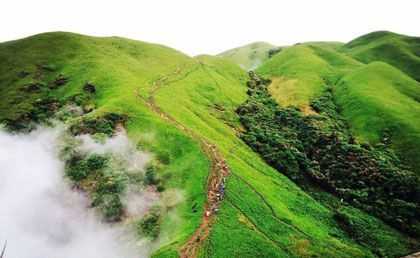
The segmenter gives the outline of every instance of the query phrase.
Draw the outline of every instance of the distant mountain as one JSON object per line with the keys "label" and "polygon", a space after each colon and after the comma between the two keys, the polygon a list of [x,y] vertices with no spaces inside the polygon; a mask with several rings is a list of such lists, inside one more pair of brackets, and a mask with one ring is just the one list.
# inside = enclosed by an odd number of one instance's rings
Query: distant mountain
{"label": "distant mountain", "polygon": [[256,42],[249,44],[229,50],[217,55],[226,58],[241,66],[244,70],[251,70],[256,68],[266,60],[269,56],[269,50],[270,50],[276,47],[266,42]]}

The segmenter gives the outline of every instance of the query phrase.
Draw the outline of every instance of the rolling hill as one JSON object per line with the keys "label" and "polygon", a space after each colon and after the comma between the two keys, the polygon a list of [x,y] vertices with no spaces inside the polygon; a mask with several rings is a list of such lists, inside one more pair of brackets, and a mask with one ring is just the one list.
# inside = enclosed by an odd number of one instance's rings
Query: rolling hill
{"label": "rolling hill", "polygon": [[411,165],[414,170],[419,172],[418,164],[420,155],[418,145],[420,142],[420,118],[418,115],[420,111],[420,83],[411,78],[399,70],[385,63],[379,62],[374,62],[355,70],[342,78],[337,85],[336,90],[337,102],[343,110],[342,113],[350,123],[351,128],[362,142],[378,143],[385,137],[391,137],[391,144],[397,151],[405,162]]}
{"label": "rolling hill", "polygon": [[341,51],[364,63],[369,63],[375,61],[383,61],[399,69],[413,78],[418,81],[420,81],[420,76],[418,71],[420,70],[420,37],[412,37],[398,34],[386,31],[376,31],[378,32],[369,33],[349,42],[342,47]]}
{"label": "rolling hill", "polygon": [[269,90],[273,96],[283,106],[294,105],[304,109],[309,105],[310,100],[319,95],[323,90],[325,85],[333,83],[339,76],[361,64],[357,61],[328,47],[324,47],[318,44],[307,43],[288,47],[268,60],[256,70],[258,74],[271,79],[272,83]]}
{"label": "rolling hill", "polygon": [[[347,44],[333,48],[325,45],[307,43],[288,47],[267,61],[257,69],[258,73],[272,80],[269,90],[278,103],[284,106],[294,105],[309,114],[313,113],[308,107],[311,101],[322,94],[327,86],[332,86],[338,106],[342,111],[355,135],[360,141],[377,144],[385,132],[390,130],[393,141],[392,146],[404,161],[414,170],[418,172],[418,159],[420,151],[417,147],[420,121],[417,115],[419,92],[419,84],[415,81],[415,77],[410,78],[410,69],[416,68],[416,58],[413,54],[420,49],[416,44],[417,38],[404,36],[386,32],[376,32],[359,38]],[[366,104],[365,99],[382,98],[374,107]],[[411,60],[393,58],[399,56],[408,51],[410,49]],[[385,51],[375,48],[385,43],[393,48]],[[358,91],[363,89],[358,98],[350,92],[357,89]],[[406,43],[402,44],[403,40],[412,43],[409,49]],[[358,114],[352,113],[355,108],[359,110]],[[399,111],[403,105],[406,111]],[[368,123],[361,129],[361,123]],[[352,78],[352,83],[349,82],[348,78]],[[388,101],[394,101],[395,106]],[[382,59],[382,63],[375,62]],[[365,58],[359,58],[363,54]],[[363,112],[369,113],[364,116]]]}
{"label": "rolling hill", "polygon": [[218,54],[218,56],[228,59],[237,64],[246,70],[250,70],[254,69],[264,62],[264,61],[268,59],[269,55],[269,51],[276,47],[266,42],[253,42],[255,43],[248,44],[240,47],[225,51],[225,52]]}
{"label": "rolling hill", "polygon": [[[119,114],[127,117],[125,127],[131,140],[140,148],[153,153],[162,164],[157,173],[162,180],[165,189],[180,189],[184,196],[182,201],[164,212],[152,257],[370,257],[385,256],[396,257],[409,253],[418,242],[366,212],[342,202],[329,193],[319,190],[314,194],[309,194],[282,173],[269,165],[238,136],[244,131],[236,109],[248,99],[247,74],[237,63],[248,69],[258,63],[263,62],[256,72],[273,80],[269,89],[275,99],[282,105],[294,105],[305,109],[314,97],[320,96],[327,85],[333,87],[336,99],[355,134],[362,140],[373,141],[392,121],[398,134],[391,136],[401,142],[394,145],[397,150],[412,140],[410,159],[414,159],[420,150],[414,145],[418,128],[415,113],[418,103],[418,83],[394,67],[381,63],[364,64],[336,45],[322,44],[303,44],[286,48],[266,61],[265,55],[272,45],[260,43],[226,52],[217,57],[204,55],[193,58],[165,46],[115,37],[101,38],[62,32],[53,32],[0,44],[0,121],[12,130],[28,131],[30,122],[43,123],[54,111],[55,107],[41,105],[45,99],[58,103],[77,102],[86,111],[82,116],[71,121],[75,123],[84,119],[97,119],[109,114]],[[337,219],[337,206],[346,212],[352,225],[363,232],[363,236],[350,234]],[[215,187],[226,179],[226,192],[223,200],[214,199]],[[364,121],[376,112],[382,112],[381,121],[374,126],[367,126]],[[391,95],[400,99],[395,110],[383,104]],[[382,85],[387,85],[382,97],[374,96]],[[357,109],[359,103],[371,108],[365,110]]]}

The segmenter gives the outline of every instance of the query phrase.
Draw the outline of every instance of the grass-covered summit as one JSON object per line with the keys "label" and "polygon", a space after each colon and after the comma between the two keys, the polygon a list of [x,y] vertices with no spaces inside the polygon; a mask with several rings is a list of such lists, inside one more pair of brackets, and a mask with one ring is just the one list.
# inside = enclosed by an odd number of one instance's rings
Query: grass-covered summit
{"label": "grass-covered summit", "polygon": [[415,37],[407,36],[386,31],[378,31],[364,35],[344,45],[341,50],[356,59],[364,63],[369,63],[373,61],[383,61],[399,69],[416,80],[420,82],[420,37]]}
{"label": "grass-covered summit", "polygon": [[264,61],[268,59],[270,50],[274,49],[275,46],[265,42],[255,42],[243,46],[228,50],[217,55],[223,57],[232,61],[240,65],[244,70],[254,69],[264,62]]}
{"label": "grass-covered summit", "polygon": [[[199,257],[373,257],[383,255],[394,257],[409,253],[415,241],[368,213],[341,202],[333,196],[320,191],[321,199],[309,195],[282,173],[269,165],[237,136],[244,130],[236,112],[237,108],[248,99],[247,73],[230,60],[221,57],[201,56],[193,58],[165,46],[115,37],[101,38],[61,32],[42,34],[23,39],[0,44],[0,121],[13,130],[30,130],[32,122],[41,123],[53,113],[69,103],[78,104],[84,113],[69,122],[84,133],[94,129],[106,132],[116,126],[103,121],[108,117],[123,117],[125,127],[131,140],[140,148],[153,154],[158,164],[154,170],[163,190],[177,189],[183,194],[180,201],[168,206],[159,219],[152,216],[144,218],[151,224],[159,223],[158,232],[153,228],[153,235],[157,237],[153,257],[178,257],[191,239],[199,239],[186,248]],[[325,84],[352,83],[351,73],[364,68],[364,64],[339,51],[340,45],[315,43],[283,49],[261,65],[258,72],[278,80],[280,86],[269,89],[274,94],[282,90],[281,83],[292,81],[290,89],[283,94],[295,93],[287,105],[297,101],[303,105],[321,94]],[[213,217],[208,231],[196,238],[196,229],[207,223],[205,206],[212,194],[207,180],[221,166],[227,166],[229,171],[225,186],[225,195]],[[412,89],[400,85],[398,92],[412,99]],[[336,217],[345,212],[345,225]],[[401,82],[414,82],[404,77]],[[355,120],[348,114],[350,124]]]}

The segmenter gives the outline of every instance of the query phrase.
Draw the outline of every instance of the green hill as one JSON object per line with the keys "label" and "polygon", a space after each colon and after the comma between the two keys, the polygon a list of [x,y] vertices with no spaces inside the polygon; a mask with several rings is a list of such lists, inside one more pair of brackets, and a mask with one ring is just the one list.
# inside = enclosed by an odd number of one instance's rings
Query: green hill
{"label": "green hill", "polygon": [[265,42],[255,42],[250,44],[229,50],[222,53],[218,54],[218,56],[226,58],[241,66],[243,69],[247,70],[254,69],[264,62],[269,56],[269,50],[274,48],[275,46]]}
{"label": "green hill", "polygon": [[[327,43],[304,43],[285,48],[261,65],[255,72],[270,80],[267,89],[272,98],[279,104],[280,108],[276,107],[264,94],[264,82],[259,83],[259,78],[249,85],[250,98],[241,108],[241,120],[247,129],[243,137],[250,146],[262,155],[267,162],[286,174],[301,185],[305,185],[300,176],[304,175],[305,181],[309,177],[325,189],[333,192],[340,197],[346,198],[346,194],[340,194],[341,189],[352,185],[350,178],[355,175],[355,170],[348,175],[338,167],[348,167],[344,158],[339,165],[334,165],[334,160],[343,158],[349,150],[354,155],[360,151],[360,145],[373,146],[372,158],[379,153],[382,157],[371,164],[384,162],[402,167],[398,169],[390,167],[382,171],[395,171],[388,175],[393,179],[384,185],[397,183],[404,188],[403,183],[406,179],[408,188],[412,179],[418,171],[419,143],[419,107],[420,87],[419,83],[397,68],[382,62],[372,62],[366,65],[353,57],[343,50],[345,46],[332,46]],[[345,191],[361,191],[355,194],[355,199],[365,195],[372,199],[378,193],[385,190],[376,189],[375,193],[367,193],[366,184],[372,184],[371,178],[364,181],[362,172],[358,177],[360,182],[365,181],[360,185],[355,184]],[[377,209],[382,201],[377,199],[378,203],[370,207],[354,204],[378,215],[396,226],[398,214],[392,218],[384,216]],[[418,198],[409,194],[404,197],[414,205],[411,211],[404,214],[414,217],[418,216]],[[418,220],[407,224],[414,227],[407,231],[418,232]],[[317,155],[324,146],[330,143],[333,147],[329,146],[320,159]],[[382,40],[382,36],[370,38],[372,44]],[[398,175],[403,175],[406,168],[413,171],[398,179]],[[329,137],[338,137],[338,143],[333,141],[329,143]],[[311,147],[323,141],[315,151]],[[394,162],[393,153],[397,154],[399,160]],[[387,208],[392,206],[390,198],[384,198],[389,201]],[[333,163],[328,163],[323,157],[328,157]],[[399,67],[404,67],[405,62],[401,62]],[[360,48],[365,47],[364,43],[360,43]],[[392,211],[402,211],[401,207]],[[353,163],[358,158],[352,157]],[[363,162],[356,167],[363,167]],[[331,166],[336,168],[331,172]],[[339,187],[343,181],[348,181]],[[381,172],[386,179],[385,172]]]}
{"label": "green hill", "polygon": [[320,43],[316,44],[307,43],[288,47],[267,61],[257,69],[257,72],[263,76],[268,77],[273,81],[269,89],[274,98],[283,106],[294,105],[304,109],[309,105],[310,100],[319,95],[323,90],[325,85],[333,83],[340,76],[346,72],[362,64],[355,60],[334,50],[333,48]]}
{"label": "green hill", "polygon": [[390,137],[392,146],[402,155],[400,155],[408,164],[412,164],[412,168],[419,172],[420,152],[418,147],[420,143],[420,98],[420,83],[414,80],[397,69],[387,64],[380,62],[373,62],[354,71],[343,77],[337,85],[336,90],[337,103],[341,106],[344,115],[350,123],[352,129],[361,141],[368,142],[375,144],[382,141],[383,137]]}
{"label": "green hill", "polygon": [[[205,185],[209,162],[200,149],[199,144],[163,120],[138,99],[137,92],[147,95],[151,88],[152,83],[163,75],[171,73],[179,67],[195,66],[196,62],[184,54],[163,46],[114,37],[110,38],[99,38],[61,32],[42,34],[16,41],[0,44],[0,97],[0,120],[10,123],[27,125],[31,120],[38,119],[41,113],[45,111],[39,104],[41,99],[52,99],[61,102],[73,101],[96,108],[91,112],[83,116],[92,119],[111,112],[128,115],[129,119],[126,125],[129,136],[136,144],[160,157],[172,161],[160,171],[161,177],[169,173],[172,178],[165,183],[167,188],[182,189],[185,193],[185,201],[179,205],[170,213],[166,215],[162,223],[162,229],[171,242],[182,244],[192,233],[200,222],[205,200]],[[92,99],[87,99],[83,86],[88,82],[96,87],[96,92]],[[66,77],[67,83],[57,88],[49,89],[59,77]],[[30,91],[24,90],[29,85],[39,85],[40,90]],[[198,212],[191,212],[192,205],[196,205]]]}
{"label": "green hill", "polygon": [[[116,37],[100,38],[60,32],[42,34],[20,40],[0,44],[0,120],[13,129],[26,129],[31,121],[40,122],[57,107],[43,104],[76,102],[86,110],[83,116],[72,121],[77,123],[81,119],[98,119],[109,113],[128,116],[125,126],[131,139],[141,148],[152,152],[162,164],[157,173],[165,189],[180,189],[184,195],[184,200],[164,213],[160,223],[160,238],[154,251],[153,257],[176,257],[181,253],[193,257],[373,257],[384,254],[395,258],[412,250],[411,239],[365,212],[347,205],[341,205],[340,200],[320,191],[320,195],[330,201],[324,202],[308,194],[284,175],[270,166],[237,136],[243,129],[235,110],[248,98],[245,72],[233,62],[220,57],[202,56],[192,58],[168,47]],[[285,49],[266,62],[258,71],[265,75],[298,81],[286,93],[296,92],[289,104],[305,103],[321,92],[326,81],[334,83],[346,72],[363,65],[329,47],[301,45]],[[225,163],[229,169],[226,185],[226,194],[217,211],[208,218],[204,215],[207,204],[217,203],[210,196],[211,179],[220,180]],[[348,215],[350,226],[356,228],[357,235],[353,235],[337,221],[336,207],[342,207]],[[411,88],[395,86],[405,99],[417,93]],[[269,46],[263,44],[262,50],[254,52],[256,56],[262,56]],[[259,58],[244,58],[249,66]],[[86,93],[86,84],[94,86],[94,92]],[[343,83],[352,83],[353,77],[343,79]],[[411,82],[405,77],[394,83]]]}
{"label": "green hill", "polygon": [[420,81],[420,75],[418,71],[420,71],[420,38],[407,36],[385,31],[379,31],[364,35],[344,45],[341,50],[356,59],[364,63],[369,63],[373,61],[380,61],[385,62],[399,69],[418,81]]}
{"label": "green hill", "polygon": [[[419,121],[414,111],[410,112],[409,110],[417,110],[419,95],[419,84],[396,68],[407,69],[414,66],[411,61],[401,60],[396,64],[396,58],[387,57],[391,52],[378,49],[376,55],[397,68],[377,63],[368,66],[358,61],[369,62],[375,59],[371,56],[372,47],[387,43],[407,41],[412,43],[417,39],[386,32],[376,32],[361,37],[343,46],[338,45],[333,47],[327,44],[317,43],[305,43],[286,48],[258,68],[258,73],[273,80],[268,90],[281,106],[295,105],[308,114],[314,113],[309,107],[310,101],[321,95],[326,86],[334,86],[338,105],[354,130],[355,135],[361,140],[375,145],[386,131],[393,131],[390,136],[393,140],[393,147],[404,161],[418,172],[418,158],[420,154],[419,148],[415,147],[418,143]],[[373,98],[382,98],[376,104],[375,109],[371,106],[367,106],[364,100]],[[372,59],[363,60],[358,58],[353,58],[356,54],[356,50],[364,53]],[[361,90],[358,96],[364,96],[364,98],[351,98],[351,92],[356,89]],[[392,108],[389,101],[395,101],[396,106]],[[410,48],[414,51],[416,45],[413,43]],[[351,77],[353,82],[345,83]],[[358,112],[353,112],[357,105]],[[378,124],[374,121],[383,121]],[[390,93],[388,89],[394,89]],[[354,72],[358,75],[353,77]]]}

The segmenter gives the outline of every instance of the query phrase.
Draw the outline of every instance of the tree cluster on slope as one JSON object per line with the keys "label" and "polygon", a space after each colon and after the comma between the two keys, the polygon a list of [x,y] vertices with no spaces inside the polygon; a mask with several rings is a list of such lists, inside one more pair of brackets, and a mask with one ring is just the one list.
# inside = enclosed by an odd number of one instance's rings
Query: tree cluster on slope
{"label": "tree cluster on slope", "polygon": [[386,147],[386,143],[375,146],[363,145],[358,144],[350,133],[345,122],[340,116],[333,99],[333,92],[329,87],[322,96],[312,102],[310,107],[318,113],[313,115],[304,115],[296,107],[280,107],[273,99],[267,91],[268,81],[260,78],[255,74],[251,72],[248,93],[249,99],[236,110],[246,131],[240,137],[264,158],[271,165],[296,182],[303,183],[309,179],[327,190],[357,207],[361,208],[381,218],[390,224],[414,236],[420,236],[420,181],[416,175],[402,166],[398,158]]}

